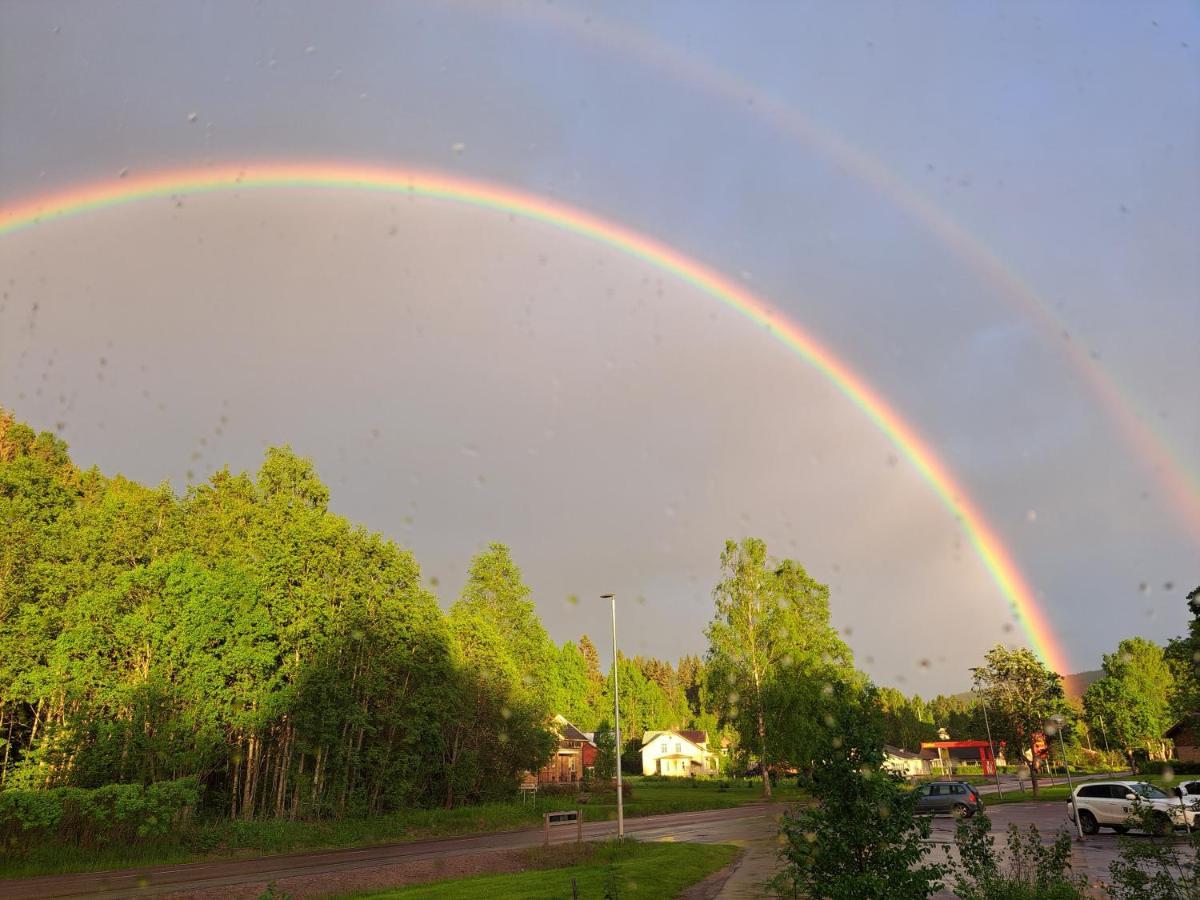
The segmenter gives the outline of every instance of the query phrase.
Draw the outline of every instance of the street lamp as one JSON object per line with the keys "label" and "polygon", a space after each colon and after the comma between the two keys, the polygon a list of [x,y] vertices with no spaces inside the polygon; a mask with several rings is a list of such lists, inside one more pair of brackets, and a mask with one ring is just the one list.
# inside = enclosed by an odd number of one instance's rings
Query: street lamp
{"label": "street lamp", "polygon": [[613,676],[614,688],[614,723],[616,767],[617,811],[617,823],[618,839],[623,840],[624,833],[623,812],[623,801],[621,759],[621,741],[619,699],[619,669],[618,660],[615,597],[613,593],[601,594],[601,599],[609,599],[611,604],[612,616]]}

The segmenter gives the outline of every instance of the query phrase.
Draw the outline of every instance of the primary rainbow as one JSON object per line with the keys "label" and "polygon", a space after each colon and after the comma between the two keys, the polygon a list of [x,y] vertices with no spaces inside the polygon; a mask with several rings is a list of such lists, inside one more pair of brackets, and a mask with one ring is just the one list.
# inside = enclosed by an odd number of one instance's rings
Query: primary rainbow
{"label": "primary rainbow", "polygon": [[944,505],[960,520],[977,553],[1021,625],[1033,649],[1055,672],[1068,673],[1067,657],[1049,627],[1033,593],[1002,543],[950,472],[915,431],[872,390],[852,369],[800,328],[744,288],[661,243],[622,226],[568,206],[513,189],[434,172],[321,163],[272,163],[249,166],[226,166],[169,170],[83,185],[0,208],[0,236],[39,223],[146,199],[220,191],[294,187],[349,189],[395,192],[498,210],[549,225],[601,243],[668,272],[766,328],[777,339],[818,369],[888,437],[929,483]]}

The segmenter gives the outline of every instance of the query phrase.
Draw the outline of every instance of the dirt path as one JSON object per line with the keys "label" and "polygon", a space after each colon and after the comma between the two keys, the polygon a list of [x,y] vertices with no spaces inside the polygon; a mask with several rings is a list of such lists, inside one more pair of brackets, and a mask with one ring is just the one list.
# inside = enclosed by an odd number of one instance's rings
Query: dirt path
{"label": "dirt path", "polygon": [[[14,900],[92,896],[111,897],[174,895],[181,897],[257,897],[269,882],[297,896],[309,896],[491,871],[484,864],[503,865],[502,851],[538,846],[544,840],[540,828],[474,836],[265,857],[232,861],[217,860],[186,864],[0,881],[0,895]],[[764,827],[771,828],[779,807],[753,804],[733,808],[630,819],[626,823],[626,832],[643,840],[670,840],[712,843],[743,842],[747,834],[757,835]],[[615,821],[584,824],[584,840],[601,840],[615,834]],[[555,837],[557,843],[573,839],[564,828]]]}

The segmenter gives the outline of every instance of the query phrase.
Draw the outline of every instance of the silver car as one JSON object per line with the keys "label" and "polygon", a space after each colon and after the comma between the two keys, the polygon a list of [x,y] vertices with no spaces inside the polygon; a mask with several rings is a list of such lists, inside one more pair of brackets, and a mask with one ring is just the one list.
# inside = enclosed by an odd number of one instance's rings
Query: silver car
{"label": "silver car", "polygon": [[974,787],[967,782],[940,781],[923,784],[917,790],[918,797],[915,811],[929,813],[948,813],[968,817],[983,809],[982,800]]}

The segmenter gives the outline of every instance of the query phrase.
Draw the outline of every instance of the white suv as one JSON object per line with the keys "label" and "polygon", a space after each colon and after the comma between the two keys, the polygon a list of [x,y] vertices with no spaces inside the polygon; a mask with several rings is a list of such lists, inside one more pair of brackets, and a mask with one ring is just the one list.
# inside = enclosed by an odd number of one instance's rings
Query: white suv
{"label": "white suv", "polygon": [[1147,782],[1131,781],[1086,782],[1074,791],[1074,800],[1067,803],[1067,817],[1074,823],[1075,806],[1078,806],[1081,830],[1086,834],[1096,834],[1101,827],[1108,827],[1119,833],[1127,831],[1127,819],[1136,812],[1135,806],[1150,810],[1164,831],[1178,827],[1194,828],[1200,811],[1189,804],[1182,804],[1178,796],[1172,796]]}

